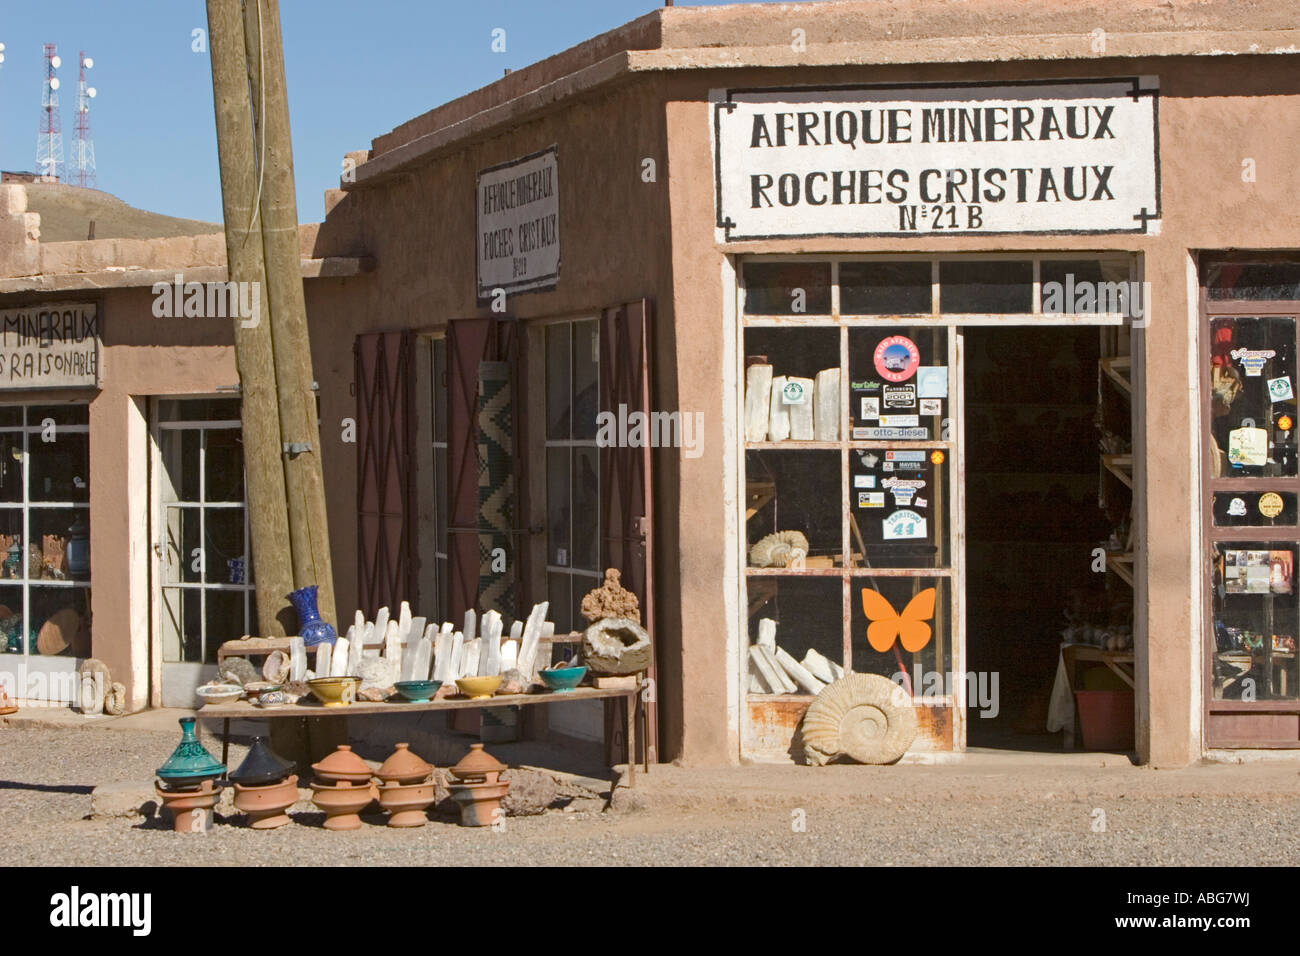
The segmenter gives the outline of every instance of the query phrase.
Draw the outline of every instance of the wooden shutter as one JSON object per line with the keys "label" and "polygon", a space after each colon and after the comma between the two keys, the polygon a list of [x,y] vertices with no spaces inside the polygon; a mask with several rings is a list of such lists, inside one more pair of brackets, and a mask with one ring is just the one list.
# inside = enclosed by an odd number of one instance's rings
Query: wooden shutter
{"label": "wooden shutter", "polygon": [[480,479],[479,370],[483,362],[506,362],[509,368],[514,424],[514,514],[508,550],[508,573],[514,576],[515,608],[498,608],[505,616],[517,612],[526,597],[518,592],[524,570],[520,535],[516,531],[523,526],[519,512],[520,492],[525,480],[519,448],[524,447],[522,436],[527,424],[527,401],[520,372],[522,350],[517,321],[493,319],[466,319],[450,321],[447,334],[448,374],[448,498],[449,600],[451,619],[459,622],[467,609],[486,610],[480,606],[480,572],[485,556],[480,553]]}
{"label": "wooden shutter", "polygon": [[[637,595],[642,611],[642,622],[657,645],[653,604],[652,541],[651,449],[647,445],[639,448],[613,446],[600,448],[602,566],[619,568],[622,585]],[[637,411],[650,415],[649,355],[647,345],[651,306],[647,299],[603,311],[600,332],[600,374],[601,409],[618,415],[619,405],[626,405],[628,414]],[[648,730],[644,744],[651,761],[657,758],[657,709],[654,702],[647,702]],[[649,678],[657,678],[653,661]]]}
{"label": "wooden shutter", "polygon": [[413,457],[412,370],[414,336],[408,331],[359,334],[354,345],[357,422],[358,598],[360,607],[371,619],[380,606],[388,605],[395,612],[401,601],[414,597],[413,475],[415,470]]}

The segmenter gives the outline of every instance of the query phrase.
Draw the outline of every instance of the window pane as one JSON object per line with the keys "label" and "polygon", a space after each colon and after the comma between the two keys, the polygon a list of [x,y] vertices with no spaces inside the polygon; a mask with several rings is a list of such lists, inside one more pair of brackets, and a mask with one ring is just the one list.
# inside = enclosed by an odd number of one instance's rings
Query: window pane
{"label": "window pane", "polygon": [[52,421],[57,425],[87,425],[89,420],[88,405],[83,403],[36,406],[29,406],[27,412],[27,426],[32,427],[38,427]]}
{"label": "window pane", "polygon": [[[761,621],[770,619],[776,623],[775,641],[778,648],[803,664],[806,670],[823,673],[820,679],[824,684],[828,663],[843,666],[843,592],[841,579],[821,577],[751,577],[747,578],[750,608],[758,606],[749,618],[749,646],[757,645]],[[768,671],[759,661],[755,652],[749,651],[746,658],[748,673],[746,690],[753,695],[791,692],[789,687],[774,687]],[[793,693],[811,696],[812,689],[796,684]]]}
{"label": "window pane", "polygon": [[599,524],[600,506],[598,449],[594,447],[581,447],[573,449],[572,491],[574,512],[572,535],[572,567],[595,571],[599,569],[600,535]]}
{"label": "window pane", "polygon": [[166,422],[191,421],[195,422],[210,421],[238,421],[241,416],[239,398],[202,398],[198,399],[161,399],[158,404],[159,420]]}
{"label": "window pane", "polygon": [[200,499],[199,476],[199,459],[202,432],[196,429],[168,429],[160,432],[160,453],[162,466],[161,501],[166,502],[181,501],[196,502]]}
{"label": "window pane", "polygon": [[1297,475],[1295,373],[1295,320],[1291,318],[1215,318],[1211,323],[1210,385],[1211,389],[1211,477],[1267,477]]}
{"label": "window pane", "polygon": [[217,651],[222,643],[240,638],[247,634],[244,615],[245,598],[243,592],[208,590],[206,594],[207,633],[204,661],[208,663],[215,663]]}
{"label": "window pane", "polygon": [[939,327],[881,327],[870,329],[851,329],[849,335],[849,369],[850,439],[855,440],[931,440],[942,437],[941,423],[949,412],[947,353],[947,329]]}
{"label": "window pane", "polygon": [[744,264],[743,271],[745,285],[744,310],[748,314],[781,315],[803,314],[825,315],[831,312],[831,264],[815,262],[749,262]]}
{"label": "window pane", "polygon": [[[23,600],[21,584],[6,581],[0,583],[0,653],[24,654],[23,637],[24,633]],[[35,653],[35,634],[28,636],[31,646],[31,652]]]}
{"label": "window pane", "polygon": [[0,406],[0,428],[21,427],[23,424],[23,407],[18,405],[8,405],[6,406]]}
{"label": "window pane", "polygon": [[1297,523],[1297,495],[1291,492],[1251,491],[1236,491],[1232,492],[1219,492],[1212,495],[1212,507],[1215,527],[1260,526],[1291,526]]}
{"label": "window pane", "polygon": [[547,564],[562,567],[570,567],[572,562],[570,537],[571,518],[570,505],[570,449],[566,447],[547,448],[547,512],[548,546]]}
{"label": "window pane", "polygon": [[23,498],[24,436],[21,432],[0,433],[0,502],[21,502]]}
{"label": "window pane", "polygon": [[[547,599],[551,604],[547,615],[555,624],[556,634],[566,633],[574,629],[575,601],[573,583],[575,579],[572,575],[560,573],[548,573],[547,578]],[[580,595],[576,601],[580,604]],[[580,594],[586,594],[584,589]]]}
{"label": "window pane", "polygon": [[927,261],[913,262],[866,261],[841,263],[839,271],[841,310],[842,314],[885,315],[928,314],[932,311],[931,263]]}
{"label": "window pane", "polygon": [[29,512],[28,520],[31,538],[36,550],[29,560],[29,574],[40,566],[40,572],[31,576],[44,579],[84,579],[88,577],[89,548],[88,509],[73,509],[33,507]]}
{"label": "window pane", "polygon": [[89,592],[88,588],[38,587],[30,589],[31,619],[37,634],[36,652],[45,656],[88,657],[90,650],[90,622]]}
{"label": "window pane", "polygon": [[946,313],[1002,313],[1023,314],[1032,313],[1033,295],[1033,264],[1029,261],[995,260],[960,260],[940,262],[940,284],[941,310]]}
{"label": "window pane", "polygon": [[1212,300],[1300,300],[1300,263],[1248,263],[1216,264],[1209,267],[1206,278],[1208,297]]}
{"label": "window pane", "polygon": [[200,582],[200,569],[202,565],[200,546],[200,509],[196,507],[173,507],[164,509],[164,551],[163,558],[165,583]]}
{"label": "window pane", "polygon": [[31,474],[28,492],[30,501],[62,501],[85,502],[89,497],[88,479],[89,435],[85,433],[60,432],[55,430],[53,442],[45,442],[39,434],[29,435],[28,446],[29,465]]}
{"label": "window pane", "polygon": [[202,660],[201,638],[202,616],[202,591],[198,589],[163,589],[162,596],[161,628],[162,634],[162,656],[164,662],[198,662]]}
{"label": "window pane", "polygon": [[215,429],[205,431],[206,440],[205,457],[205,480],[204,499],[209,502],[243,502],[245,497],[244,482],[244,457],[241,431],[232,429]]}
{"label": "window pane", "polygon": [[842,566],[841,512],[837,502],[841,501],[840,456],[836,450],[792,450],[746,452],[746,475],[749,509],[756,509],[746,524],[748,562],[750,567],[788,567],[792,558],[791,548],[806,548],[805,566]]}
{"label": "window pane", "polygon": [[546,326],[546,438],[551,439],[567,439],[571,437],[570,406],[571,371],[570,326],[564,323]]}
{"label": "window pane", "polygon": [[433,440],[438,443],[448,442],[447,431],[447,389],[446,344],[445,339],[437,339],[432,342],[433,365],[432,388],[432,406],[434,410],[434,423]]}
{"label": "window pane", "polygon": [[[948,690],[952,647],[949,578],[853,578],[851,583],[850,610],[852,625],[852,663],[854,671],[890,677],[911,686],[915,697],[930,696]],[[900,621],[900,630],[868,630],[873,623],[887,623],[896,619]],[[915,653],[906,649],[903,640],[912,646],[923,643]],[[923,686],[915,685],[919,673]],[[943,680],[942,691],[938,687],[938,679]],[[906,683],[900,675],[906,672]]]}
{"label": "window pane", "polygon": [[573,396],[574,406],[573,437],[577,439],[595,439],[597,430],[596,420],[599,409],[598,381],[599,341],[598,325],[594,320],[573,323]]}
{"label": "window pane", "polygon": [[1294,577],[1297,548],[1295,542],[1233,542],[1214,545],[1213,616],[1215,647],[1212,681],[1214,700],[1297,700],[1296,641],[1300,626]]}
{"label": "window pane", "polygon": [[246,560],[243,533],[243,508],[238,508],[206,509],[205,518],[204,564],[206,571],[206,579],[210,584],[241,583]]}

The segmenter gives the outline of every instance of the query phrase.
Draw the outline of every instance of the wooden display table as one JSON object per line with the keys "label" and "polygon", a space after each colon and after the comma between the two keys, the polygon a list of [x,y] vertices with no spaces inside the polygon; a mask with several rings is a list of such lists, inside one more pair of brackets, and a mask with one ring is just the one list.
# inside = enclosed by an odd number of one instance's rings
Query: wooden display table
{"label": "wooden display table", "polygon": [[[643,714],[640,681],[637,686],[612,688],[579,687],[569,692],[510,695],[500,695],[483,699],[452,697],[426,703],[357,701],[345,707],[325,707],[309,694],[299,703],[267,708],[256,706],[245,700],[227,704],[207,704],[197,710],[200,719],[219,719],[223,721],[222,738],[222,763],[227,763],[231,719],[261,720],[303,719],[329,717],[368,717],[440,710],[450,711],[491,707],[540,705],[598,699],[605,700],[608,706],[622,698],[629,788],[635,785],[636,726]],[[606,731],[605,746],[606,758],[612,767],[616,762],[613,742]]]}

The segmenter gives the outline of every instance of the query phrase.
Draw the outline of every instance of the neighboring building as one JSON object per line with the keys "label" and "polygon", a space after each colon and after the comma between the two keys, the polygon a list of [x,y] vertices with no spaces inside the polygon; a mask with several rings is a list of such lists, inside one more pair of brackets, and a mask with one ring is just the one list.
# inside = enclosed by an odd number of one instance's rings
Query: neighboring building
{"label": "neighboring building", "polygon": [[[640,596],[657,642],[657,757],[698,764],[789,758],[808,693],[772,693],[773,675],[749,668],[760,619],[777,621],[776,644],[813,670],[903,671],[923,711],[919,750],[1021,745],[1069,702],[1055,680],[1061,634],[1100,646],[1084,654],[1132,675],[1138,755],[1157,766],[1181,766],[1219,748],[1300,748],[1296,389],[1300,296],[1300,174],[1288,151],[1300,133],[1300,35],[1289,3],[1205,4],[919,2],[900,7],[858,2],[660,10],[414,119],[375,141],[327,202],[327,221],[302,233],[340,614],[410,599],[418,614],[449,620],[471,606],[518,610],[547,599],[558,630],[582,628],[576,605],[611,564]],[[91,602],[90,650],[127,679],[134,707],[184,694],[215,645],[251,622],[247,585],[229,563],[244,558],[230,326],[219,321],[154,319],[152,282],[222,277],[220,238],[37,244],[10,187],[0,229],[0,310],[87,302],[99,326],[98,374],[56,393],[23,392],[0,376],[7,439],[23,488],[0,493],[0,533],[34,536],[89,514],[92,579],[6,581],[32,624]],[[808,541],[801,567],[758,567],[750,548],[770,533],[791,531]],[[591,736],[591,718],[574,707],[551,727]],[[84,643],[56,658],[25,652],[26,667],[68,666]],[[39,444],[48,417],[81,444]],[[765,406],[768,368],[794,385]],[[636,428],[644,412],[661,413],[652,434]]]}

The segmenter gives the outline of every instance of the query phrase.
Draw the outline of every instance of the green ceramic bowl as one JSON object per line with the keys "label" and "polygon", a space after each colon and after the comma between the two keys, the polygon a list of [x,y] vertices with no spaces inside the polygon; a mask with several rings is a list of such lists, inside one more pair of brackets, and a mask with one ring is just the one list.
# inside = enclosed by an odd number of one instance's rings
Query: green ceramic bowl
{"label": "green ceramic bowl", "polygon": [[584,666],[542,670],[538,672],[539,676],[551,691],[557,693],[570,692],[578,686],[587,673],[588,668]]}
{"label": "green ceramic bowl", "polygon": [[442,682],[437,680],[412,680],[410,681],[398,681],[394,685],[399,694],[409,702],[414,703],[422,703],[429,702],[441,686]]}

